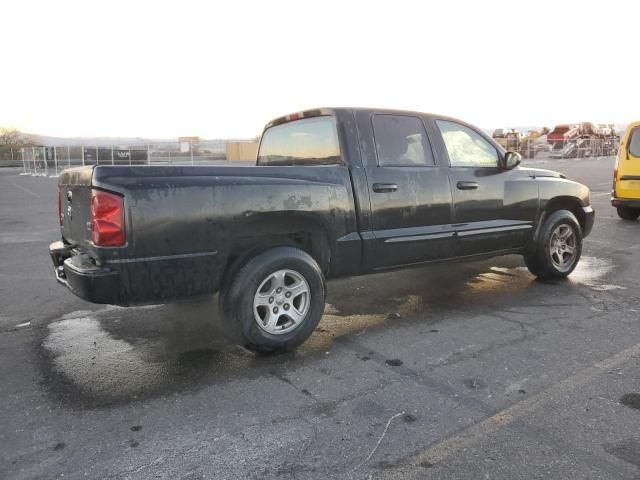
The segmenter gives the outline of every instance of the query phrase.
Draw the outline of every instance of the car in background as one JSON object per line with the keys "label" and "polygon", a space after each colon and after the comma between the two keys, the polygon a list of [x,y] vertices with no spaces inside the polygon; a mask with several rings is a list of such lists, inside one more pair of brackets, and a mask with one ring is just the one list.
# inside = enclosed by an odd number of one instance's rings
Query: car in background
{"label": "car in background", "polygon": [[621,141],[614,170],[614,177],[611,202],[616,209],[619,217],[625,220],[637,220],[640,215],[640,121],[628,125]]}

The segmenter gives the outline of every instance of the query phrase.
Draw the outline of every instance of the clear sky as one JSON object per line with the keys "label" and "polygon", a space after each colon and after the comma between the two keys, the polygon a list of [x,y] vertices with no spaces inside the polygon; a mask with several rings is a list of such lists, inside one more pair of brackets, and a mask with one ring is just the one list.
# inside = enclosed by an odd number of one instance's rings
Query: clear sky
{"label": "clear sky", "polygon": [[126,136],[171,137],[194,135],[210,138],[255,136],[269,119],[294,111],[321,106],[372,106],[436,112],[459,117],[483,127],[507,127],[511,125],[549,125],[565,122],[623,122],[640,119],[640,2],[609,0],[605,2],[567,1],[440,1],[432,2],[319,0],[246,2],[241,0],[211,2],[171,1],[49,1],[16,0],[4,2],[1,9],[0,126],[14,126],[27,132],[63,136]]}

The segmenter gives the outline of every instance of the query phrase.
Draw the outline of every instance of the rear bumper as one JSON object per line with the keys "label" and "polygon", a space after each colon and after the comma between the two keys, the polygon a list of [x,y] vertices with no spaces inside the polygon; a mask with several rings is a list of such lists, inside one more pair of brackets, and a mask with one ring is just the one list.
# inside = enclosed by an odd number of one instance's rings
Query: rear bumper
{"label": "rear bumper", "polygon": [[215,293],[219,290],[221,278],[225,265],[223,257],[214,252],[164,257],[155,257],[115,260],[100,266],[88,255],[59,241],[49,245],[49,252],[52,260],[57,281],[79,297],[93,303],[125,306],[149,304],[159,304],[190,297]]}
{"label": "rear bumper", "polygon": [[611,202],[612,206],[616,207],[636,208],[640,209],[640,199],[632,199],[618,198],[611,196]]}
{"label": "rear bumper", "polygon": [[588,236],[592,231],[595,219],[595,212],[592,206],[583,207],[584,215],[585,213],[584,219],[585,219],[583,231],[583,237]]}
{"label": "rear bumper", "polygon": [[105,304],[121,304],[119,292],[120,284],[119,272],[96,266],[88,256],[74,253],[70,247],[59,241],[52,243],[49,247],[49,252],[53,263],[56,280],[69,289],[77,296],[92,303]]}

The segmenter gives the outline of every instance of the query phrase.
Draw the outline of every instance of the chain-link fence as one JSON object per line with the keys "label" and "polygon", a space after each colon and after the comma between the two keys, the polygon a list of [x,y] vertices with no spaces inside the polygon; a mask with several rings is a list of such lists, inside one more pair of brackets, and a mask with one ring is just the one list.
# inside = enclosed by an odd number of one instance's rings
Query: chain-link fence
{"label": "chain-link fence", "polygon": [[218,140],[200,140],[196,142],[161,142],[132,145],[91,146],[87,145],[71,145],[12,147],[0,147],[0,164],[7,166],[21,166],[25,175],[46,176],[56,176],[65,169],[76,166],[97,165],[217,165],[232,162],[255,162],[255,141],[235,141],[229,142]]}
{"label": "chain-link fence", "polygon": [[0,146],[0,165],[9,166],[22,166],[22,161],[20,152],[19,148],[3,146]]}

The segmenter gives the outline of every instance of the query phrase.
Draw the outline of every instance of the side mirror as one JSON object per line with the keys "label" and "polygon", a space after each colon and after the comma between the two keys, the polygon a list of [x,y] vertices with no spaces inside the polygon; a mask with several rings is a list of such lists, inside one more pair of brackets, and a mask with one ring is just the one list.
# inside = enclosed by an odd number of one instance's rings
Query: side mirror
{"label": "side mirror", "polygon": [[503,163],[504,168],[509,170],[514,168],[520,164],[522,158],[520,154],[516,152],[512,151],[507,151],[504,156]]}

